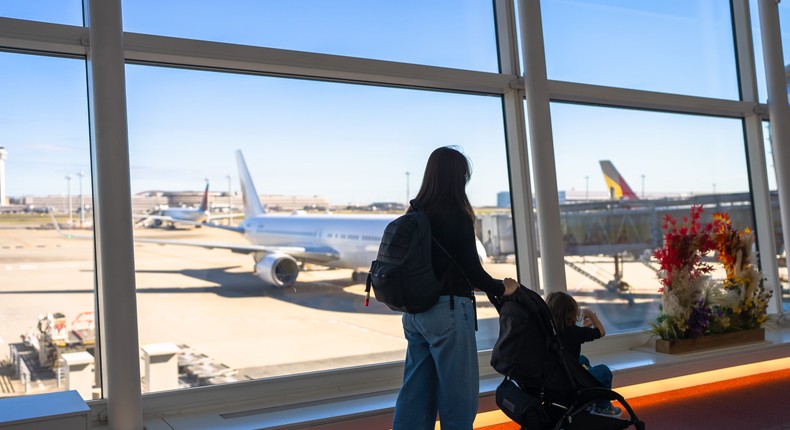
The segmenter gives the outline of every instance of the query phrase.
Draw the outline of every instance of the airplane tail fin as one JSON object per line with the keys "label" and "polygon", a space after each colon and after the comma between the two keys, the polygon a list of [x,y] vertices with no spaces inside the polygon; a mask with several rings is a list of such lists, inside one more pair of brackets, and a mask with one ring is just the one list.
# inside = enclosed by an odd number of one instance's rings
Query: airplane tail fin
{"label": "airplane tail fin", "polygon": [[622,199],[629,200],[638,200],[638,197],[609,160],[600,160],[600,163],[604,177],[612,199],[618,200]]}
{"label": "airplane tail fin", "polygon": [[261,203],[249,172],[241,150],[237,150],[236,155],[239,172],[240,181],[244,204],[244,209],[245,217],[250,218],[265,213],[265,211]]}
{"label": "airplane tail fin", "polygon": [[206,185],[199,209],[202,212],[207,212],[208,208],[208,198],[209,184],[207,181]]}

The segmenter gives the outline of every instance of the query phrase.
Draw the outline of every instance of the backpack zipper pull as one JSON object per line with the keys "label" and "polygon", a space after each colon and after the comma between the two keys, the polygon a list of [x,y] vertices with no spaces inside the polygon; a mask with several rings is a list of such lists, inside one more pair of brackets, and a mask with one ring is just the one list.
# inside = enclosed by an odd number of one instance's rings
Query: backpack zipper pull
{"label": "backpack zipper pull", "polygon": [[366,290],[365,288],[366,293],[365,306],[369,306],[370,293],[371,285],[372,285],[371,276],[370,272],[369,272],[367,277],[366,284]]}

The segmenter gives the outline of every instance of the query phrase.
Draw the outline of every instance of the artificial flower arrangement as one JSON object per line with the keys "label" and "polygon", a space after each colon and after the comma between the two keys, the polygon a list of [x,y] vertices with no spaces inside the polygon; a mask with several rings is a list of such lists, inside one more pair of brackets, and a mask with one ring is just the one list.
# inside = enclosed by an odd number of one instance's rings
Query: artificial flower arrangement
{"label": "artificial flower arrangement", "polygon": [[[664,218],[664,246],[653,253],[662,266],[658,274],[662,287],[658,290],[662,294],[659,315],[648,331],[664,340],[688,339],[707,335],[759,328],[765,323],[767,306],[772,293],[764,288],[762,275],[753,264],[751,252],[754,239],[750,229],[738,230],[734,228],[727,213],[714,213],[712,222],[701,224],[702,205],[694,205],[689,216],[684,216],[680,222],[667,213]],[[712,280],[709,274],[714,268],[702,259],[710,252],[715,252],[726,273],[726,279],[722,281]]]}

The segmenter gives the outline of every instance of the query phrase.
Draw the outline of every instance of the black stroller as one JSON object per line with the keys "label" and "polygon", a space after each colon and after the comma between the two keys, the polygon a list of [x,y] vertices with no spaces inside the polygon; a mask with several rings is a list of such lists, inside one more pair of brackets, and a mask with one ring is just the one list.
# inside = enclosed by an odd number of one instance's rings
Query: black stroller
{"label": "black stroller", "polygon": [[[489,297],[499,313],[500,333],[493,350],[491,364],[496,371],[505,376],[496,393],[496,402],[502,411],[526,430],[604,430],[625,429],[632,425],[638,430],[644,430],[645,426],[622,396],[614,391],[604,388],[576,359],[565,352],[558,337],[550,311],[542,297],[522,285],[513,295],[500,299]],[[591,414],[590,409],[596,400],[618,400],[628,414],[620,418]]]}

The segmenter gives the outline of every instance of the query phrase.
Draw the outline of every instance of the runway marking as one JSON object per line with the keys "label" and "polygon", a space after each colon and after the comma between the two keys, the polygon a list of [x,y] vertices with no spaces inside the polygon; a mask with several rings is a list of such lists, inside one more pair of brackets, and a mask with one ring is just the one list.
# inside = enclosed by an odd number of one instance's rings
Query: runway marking
{"label": "runway marking", "polygon": [[48,248],[59,248],[63,247],[59,244],[27,244],[25,245],[4,245],[0,246],[0,249],[18,249],[33,248],[37,249]]}
{"label": "runway marking", "polygon": [[91,271],[93,267],[93,263],[89,261],[83,262],[45,262],[34,264],[23,263],[14,265],[12,264],[6,264],[2,269],[10,271],[19,270],[37,270],[70,269],[83,267],[89,264]]}
{"label": "runway marking", "polygon": [[222,318],[220,317],[196,318],[191,316],[187,317],[171,316],[164,317],[160,316],[146,316],[145,319],[151,321],[159,320],[178,321],[191,321],[198,320],[206,322],[215,321],[257,323],[262,325],[283,324],[301,325],[304,324],[321,325],[332,324],[346,327],[361,331],[374,333],[398,340],[405,340],[401,334],[395,335],[382,331],[372,329],[369,327],[335,319],[285,319],[281,318],[231,317]]}

